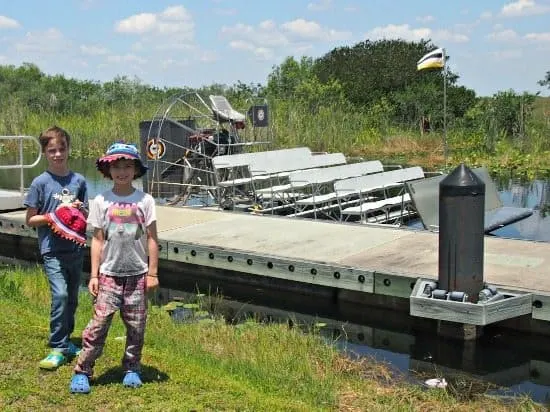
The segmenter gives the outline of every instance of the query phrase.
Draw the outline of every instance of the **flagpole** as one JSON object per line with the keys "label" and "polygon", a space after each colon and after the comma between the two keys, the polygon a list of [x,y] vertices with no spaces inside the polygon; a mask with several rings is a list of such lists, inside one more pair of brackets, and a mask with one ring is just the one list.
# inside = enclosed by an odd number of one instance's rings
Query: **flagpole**
{"label": "flagpole", "polygon": [[442,49],[443,65],[443,122],[444,144],[444,153],[445,167],[447,167],[448,150],[447,143],[447,83],[447,73],[446,56],[446,52],[445,48]]}

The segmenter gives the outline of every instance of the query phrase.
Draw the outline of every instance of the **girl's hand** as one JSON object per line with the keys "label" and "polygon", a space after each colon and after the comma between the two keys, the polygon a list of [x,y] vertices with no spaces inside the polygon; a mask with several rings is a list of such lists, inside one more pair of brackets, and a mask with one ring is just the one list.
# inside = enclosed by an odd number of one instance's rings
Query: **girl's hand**
{"label": "girl's hand", "polygon": [[149,291],[159,286],[158,276],[156,275],[151,275],[147,274],[146,279],[146,287],[147,291]]}
{"label": "girl's hand", "polygon": [[92,276],[90,279],[88,286],[89,291],[93,297],[97,297],[99,285],[99,281],[97,276]]}

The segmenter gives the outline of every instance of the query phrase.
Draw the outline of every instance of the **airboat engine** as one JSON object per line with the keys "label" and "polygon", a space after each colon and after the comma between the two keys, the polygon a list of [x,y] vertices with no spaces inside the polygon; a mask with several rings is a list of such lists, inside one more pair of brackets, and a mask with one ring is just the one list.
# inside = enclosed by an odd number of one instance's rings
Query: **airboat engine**
{"label": "airboat engine", "polygon": [[212,164],[212,157],[240,153],[256,146],[270,144],[272,139],[268,136],[267,107],[265,101],[260,104],[253,104],[245,115],[233,109],[224,96],[209,95],[209,105],[197,92],[178,96],[163,104],[157,111],[153,119],[139,122],[142,159],[146,159],[149,171],[143,178],[143,189],[159,200],[172,204],[208,205],[217,203],[216,194],[216,178]]}

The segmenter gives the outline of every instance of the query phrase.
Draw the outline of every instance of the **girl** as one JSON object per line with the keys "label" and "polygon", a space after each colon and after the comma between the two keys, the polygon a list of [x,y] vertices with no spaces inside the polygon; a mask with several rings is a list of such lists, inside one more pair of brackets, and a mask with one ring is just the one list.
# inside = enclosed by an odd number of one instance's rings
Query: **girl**
{"label": "girl", "polygon": [[141,161],[137,148],[132,144],[116,143],[108,148],[107,153],[96,162],[97,168],[104,176],[113,180],[113,188],[95,197],[91,206],[88,221],[93,228],[93,236],[91,246],[91,276],[88,288],[95,299],[93,317],[83,332],[82,341],[82,350],[78,358],[70,385],[70,393],[90,393],[89,379],[92,375],[95,362],[102,352],[113,315],[118,309],[126,328],[126,346],[122,361],[122,366],[125,372],[123,384],[128,387],[139,387],[142,383],[140,376],[140,363],[145,331],[147,302],[146,291],[158,286],[158,246],[155,203],[153,198],[132,185],[133,180],[144,175],[147,169]]}

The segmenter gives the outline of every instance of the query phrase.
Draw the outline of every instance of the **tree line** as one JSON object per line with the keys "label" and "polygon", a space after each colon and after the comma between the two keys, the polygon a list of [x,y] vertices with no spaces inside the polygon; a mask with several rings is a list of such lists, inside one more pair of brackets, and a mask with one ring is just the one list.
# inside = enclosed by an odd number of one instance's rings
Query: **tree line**
{"label": "tree line", "polygon": [[[58,75],[46,75],[35,64],[25,63],[20,66],[0,66],[0,126],[2,134],[22,133],[28,126],[29,119],[59,119],[65,116],[84,118],[107,112],[120,114],[131,109],[135,117],[134,134],[140,121],[152,115],[161,102],[175,95],[194,91],[204,94],[224,94],[235,107],[240,107],[251,97],[266,98],[281,124],[295,112],[304,118],[339,113],[343,119],[350,114],[361,119],[361,127],[382,135],[397,130],[418,132],[421,119],[429,119],[430,130],[440,133],[443,126],[443,81],[447,91],[446,123],[449,130],[467,131],[483,137],[474,144],[482,143],[486,150],[494,150],[499,141],[505,139],[520,144],[522,150],[548,150],[548,143],[540,143],[548,131],[548,123],[533,117],[538,95],[505,90],[488,97],[478,97],[474,90],[458,84],[459,75],[448,68],[445,76],[442,70],[415,70],[419,58],[437,47],[430,41],[409,42],[402,40],[367,40],[354,45],[336,48],[317,59],[309,57],[288,57],[279,65],[273,67],[265,84],[238,83],[231,85],[215,84],[198,89],[160,88],[145,84],[138,79],[120,76],[106,82],[73,79]],[[550,88],[550,70],[538,85]],[[120,127],[131,127],[132,119],[126,119],[126,124]],[[529,144],[534,139],[538,144]],[[114,114],[110,121],[116,121]]]}

